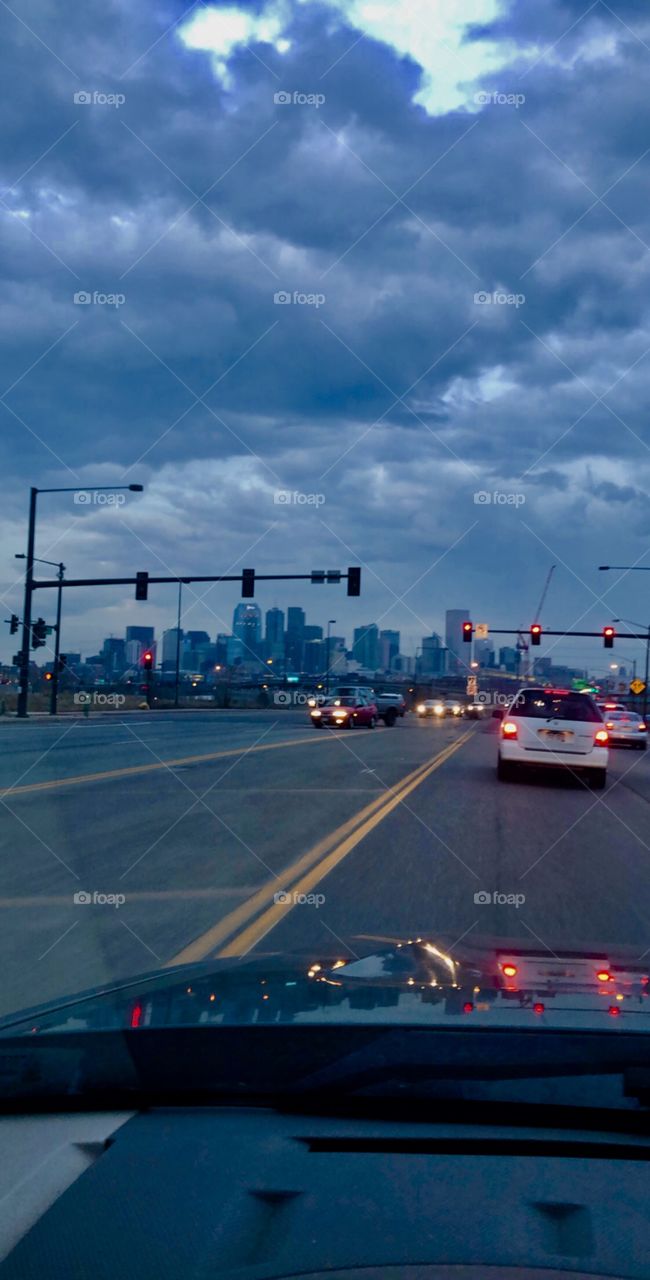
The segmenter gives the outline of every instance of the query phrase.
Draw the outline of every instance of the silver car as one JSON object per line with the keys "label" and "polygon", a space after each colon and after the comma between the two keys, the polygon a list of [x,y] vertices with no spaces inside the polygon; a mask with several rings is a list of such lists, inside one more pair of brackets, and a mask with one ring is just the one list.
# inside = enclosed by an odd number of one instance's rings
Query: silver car
{"label": "silver car", "polygon": [[621,710],[616,711],[604,711],[605,725],[608,732],[610,745],[628,745],[641,750],[647,750],[647,724],[638,713]]}

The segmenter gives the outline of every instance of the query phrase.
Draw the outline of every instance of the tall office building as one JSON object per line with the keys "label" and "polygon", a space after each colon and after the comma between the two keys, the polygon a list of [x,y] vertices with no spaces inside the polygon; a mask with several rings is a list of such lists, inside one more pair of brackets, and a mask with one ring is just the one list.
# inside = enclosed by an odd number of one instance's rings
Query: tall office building
{"label": "tall office building", "polygon": [[259,653],[259,647],[261,639],[261,611],[258,605],[252,602],[241,602],[235,607],[233,625],[233,634],[242,643],[244,650],[242,656],[244,661],[252,661]]}
{"label": "tall office building", "polygon": [[422,641],[422,651],[417,663],[418,674],[425,675],[440,675],[445,674],[447,658],[447,650],[442,646],[440,637],[434,632],[431,636],[424,637]]}
{"label": "tall office building", "polygon": [[448,654],[448,669],[451,674],[465,671],[469,667],[471,656],[471,645],[467,645],[462,639],[462,624],[470,619],[469,609],[454,609],[446,611],[445,637]]}
{"label": "tall office building", "polygon": [[268,646],[272,648],[279,645],[283,645],[284,641],[284,611],[277,607],[274,607],[266,611],[265,622],[265,638]]}
{"label": "tall office building", "polygon": [[[163,670],[175,669],[177,649],[177,638],[179,633],[177,628],[172,628],[164,631],[162,642],[162,666]],[[181,645],[184,637],[182,628],[180,631],[180,637]]]}
{"label": "tall office building", "polygon": [[126,631],[126,642],[133,641],[139,641],[144,649],[153,645],[155,632],[154,627],[148,626],[127,626]]}
{"label": "tall office building", "polygon": [[296,672],[302,670],[304,642],[305,612],[301,607],[289,607],[287,611],[286,652],[287,661]]}
{"label": "tall office building", "polygon": [[126,644],[125,640],[119,638],[109,637],[104,640],[100,659],[104,667],[105,673],[107,677],[113,677],[122,673],[126,664],[126,653],[125,655]]}
{"label": "tall office building", "polygon": [[362,668],[372,671],[377,670],[379,651],[379,632],[376,624],[369,624],[354,629],[353,646],[352,650],[354,659],[359,662]]}
{"label": "tall office building", "polygon": [[[393,669],[393,665],[400,652],[400,631],[385,629],[380,631],[379,635],[380,655],[380,664],[383,668],[388,670]],[[387,661],[382,660],[387,656]]]}

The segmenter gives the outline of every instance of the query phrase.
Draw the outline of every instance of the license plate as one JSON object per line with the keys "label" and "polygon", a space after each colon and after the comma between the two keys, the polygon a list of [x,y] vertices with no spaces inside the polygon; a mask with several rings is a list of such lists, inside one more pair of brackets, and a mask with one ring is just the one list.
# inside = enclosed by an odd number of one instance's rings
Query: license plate
{"label": "license plate", "polygon": [[568,740],[573,737],[572,731],[549,729],[543,729],[539,731],[539,736],[557,742],[563,742]]}

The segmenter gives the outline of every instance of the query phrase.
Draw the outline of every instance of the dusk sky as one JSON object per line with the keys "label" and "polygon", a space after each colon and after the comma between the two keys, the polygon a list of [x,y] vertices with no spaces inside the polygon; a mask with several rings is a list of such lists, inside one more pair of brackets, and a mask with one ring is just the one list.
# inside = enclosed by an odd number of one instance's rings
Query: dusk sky
{"label": "dusk sky", "polygon": [[[21,612],[20,564],[13,555],[25,549],[28,487],[143,484],[123,505],[74,502],[72,493],[41,497],[36,555],[67,564],[69,576],[240,572],[293,572],[362,565],[362,599],[347,601],[343,587],[259,587],[260,608],[301,603],[314,623],[336,617],[340,635],[371,621],[400,630],[407,653],[431,630],[444,632],[444,609],[468,606],[474,619],[500,626],[530,625],[550,564],[557,566],[542,620],[549,628],[597,629],[617,615],[650,622],[650,574],[597,573],[598,564],[650,565],[650,101],[639,89],[650,80],[650,12],[642,1],[457,0],[273,0],[233,5],[87,0],[67,11],[53,0],[0,4],[0,37],[5,55],[0,290],[2,495],[0,554],[4,617]],[[174,626],[175,590],[159,587],[137,606],[131,589],[67,592],[62,648],[90,654],[129,623]],[[199,587],[186,593],[185,628],[230,631],[237,590]],[[603,664],[597,645],[557,644],[554,658]],[[36,596],[36,614],[52,612],[52,593]],[[6,661],[17,645],[4,626],[1,654]]]}

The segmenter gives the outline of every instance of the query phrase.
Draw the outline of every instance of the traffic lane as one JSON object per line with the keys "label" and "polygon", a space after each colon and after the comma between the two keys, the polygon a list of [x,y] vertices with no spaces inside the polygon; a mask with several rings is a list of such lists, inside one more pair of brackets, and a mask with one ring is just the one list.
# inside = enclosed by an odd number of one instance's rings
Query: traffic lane
{"label": "traffic lane", "polygon": [[[485,936],[517,937],[529,946],[552,949],[638,946],[640,957],[650,946],[650,809],[645,798],[624,786],[619,760],[614,759],[610,784],[604,793],[591,791],[575,778],[540,774],[526,781],[502,783],[496,779],[496,735],[486,725],[348,855],[317,887],[326,900],[317,907],[305,902],[287,909],[280,923],[253,948],[260,951],[345,952],[338,939],[367,948],[371,939],[445,936],[448,940]],[[512,901],[494,900],[494,894],[512,895]],[[638,767],[648,769],[645,758]]]}
{"label": "traffic lane", "polygon": [[[341,734],[310,731],[316,744],[307,751],[298,747],[171,771],[14,797],[4,804],[0,836],[0,962],[3,974],[1,1008],[6,1011],[165,963],[263,885],[282,889],[282,872],[292,861],[383,793],[386,780],[393,785],[457,734],[420,734],[414,721],[398,727]],[[120,905],[74,903],[75,892],[125,895]]]}
{"label": "traffic lane", "polygon": [[157,712],[143,719],[142,713],[130,713],[115,719],[107,714],[93,718],[22,724],[18,722],[0,730],[0,790],[14,786],[147,763],[154,759],[168,760],[189,754],[199,754],[221,749],[249,746],[262,736],[264,740],[272,741],[311,734],[311,727],[302,711],[265,711],[235,712],[210,711],[160,718]]}

